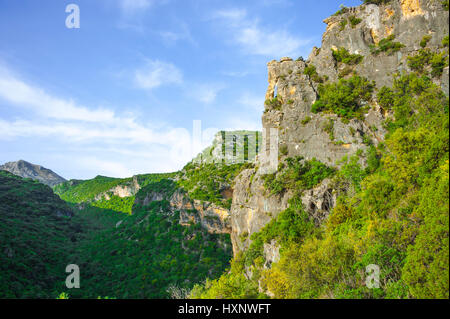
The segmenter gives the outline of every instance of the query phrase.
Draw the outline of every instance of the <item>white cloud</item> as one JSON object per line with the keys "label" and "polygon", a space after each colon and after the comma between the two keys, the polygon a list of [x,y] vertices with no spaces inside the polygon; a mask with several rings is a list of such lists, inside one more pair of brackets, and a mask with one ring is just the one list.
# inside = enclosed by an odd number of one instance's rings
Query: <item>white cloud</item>
{"label": "white cloud", "polygon": [[146,64],[142,67],[134,72],[134,77],[135,83],[139,88],[148,89],[153,89],[162,85],[173,84],[181,84],[183,80],[183,76],[182,73],[175,65],[157,60],[148,60]]}
{"label": "white cloud", "polygon": [[[10,107],[10,111],[25,109],[30,111],[18,118],[13,118],[0,115],[0,140],[7,142],[34,140],[46,141],[42,147],[51,147],[56,154],[63,154],[67,166],[78,167],[83,172],[82,159],[70,155],[69,149],[76,147],[81,150],[78,154],[95,159],[94,163],[99,167],[104,166],[102,171],[114,176],[124,176],[130,172],[139,173],[165,171],[174,171],[179,169],[193,157],[192,149],[191,136],[188,130],[183,128],[174,128],[163,123],[140,122],[133,113],[125,110],[120,115],[109,109],[92,110],[87,107],[78,105],[71,100],[52,95],[40,88],[29,84],[8,72],[2,69],[0,73],[0,101],[8,102],[0,104],[0,108]],[[98,149],[95,151],[88,151],[88,149]]]}
{"label": "white cloud", "polygon": [[79,120],[91,122],[107,122],[113,120],[114,114],[111,110],[99,109],[91,110],[86,107],[78,105],[72,100],[67,100],[51,96],[43,90],[32,86],[19,79],[8,70],[0,67],[0,97],[9,102],[20,105],[42,115],[53,118],[71,120]]}
{"label": "white cloud", "polygon": [[233,42],[241,47],[246,54],[267,56],[272,57],[278,57],[287,56],[296,57],[300,52],[302,47],[309,44],[310,40],[300,38],[291,34],[286,29],[273,29],[266,26],[262,26],[258,19],[251,19],[248,15],[246,10],[242,9],[231,9],[218,11],[213,16],[214,20],[222,21],[223,25],[227,28],[231,38]]}
{"label": "white cloud", "polygon": [[186,89],[186,94],[190,97],[196,100],[206,104],[210,104],[215,101],[217,96],[225,87],[223,84],[206,84],[195,84],[189,85]]}

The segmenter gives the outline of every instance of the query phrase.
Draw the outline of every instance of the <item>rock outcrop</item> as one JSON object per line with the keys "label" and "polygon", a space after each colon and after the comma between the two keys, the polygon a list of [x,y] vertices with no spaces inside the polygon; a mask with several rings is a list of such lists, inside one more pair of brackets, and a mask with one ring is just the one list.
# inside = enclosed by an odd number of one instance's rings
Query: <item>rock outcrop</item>
{"label": "rock outcrop", "polygon": [[[309,75],[304,74],[305,68],[314,66],[319,78],[334,82],[348,74],[355,73],[375,83],[376,87],[391,86],[394,74],[411,71],[407,63],[407,57],[421,49],[419,44],[424,36],[431,36],[427,47],[435,51],[440,50],[443,37],[449,34],[449,13],[444,10],[440,1],[424,0],[392,0],[388,4],[378,5],[371,4],[343,10],[323,21],[328,25],[323,35],[321,48],[314,47],[307,60],[286,58],[268,63],[268,89],[266,95],[266,107],[261,121],[266,132],[274,128],[278,133],[278,148],[284,151],[277,156],[280,161],[287,157],[301,156],[308,160],[314,158],[330,166],[338,166],[336,162],[344,156],[351,156],[359,150],[367,150],[367,139],[376,145],[383,140],[386,132],[382,124],[386,117],[391,116],[376,103],[375,99],[368,104],[369,109],[363,119],[352,119],[346,122],[335,114],[312,113],[311,107],[318,97],[318,83]],[[260,229],[287,207],[292,194],[288,192],[280,196],[270,195],[264,188],[262,168],[267,166],[267,156],[260,156],[256,169],[244,170],[235,181],[231,213],[232,241],[234,254],[248,247],[250,235]],[[335,204],[336,195],[328,179],[313,189],[303,192],[302,199],[305,209],[318,225],[324,221]],[[349,53],[363,56],[361,62],[350,66],[337,62],[333,55],[333,51],[344,47]],[[401,48],[394,52],[373,52],[380,42],[390,36],[395,36],[394,41],[401,43]],[[441,77],[432,79],[448,94],[449,69],[447,65]],[[263,143],[268,143],[268,136],[263,136]],[[269,103],[276,97],[279,104]],[[333,133],[330,139],[330,126]]]}
{"label": "rock outcrop", "polygon": [[105,200],[110,200],[112,196],[116,196],[121,198],[130,197],[136,195],[139,190],[141,189],[141,185],[139,184],[137,176],[133,176],[132,180],[129,182],[122,184],[116,186],[105,192],[99,194],[95,196],[94,200],[96,201],[104,199]]}
{"label": "rock outcrop", "polygon": [[227,209],[208,202],[192,199],[191,199],[182,191],[178,189],[170,195],[160,192],[148,192],[143,199],[136,199],[136,204],[147,205],[153,201],[167,200],[171,208],[171,213],[178,211],[180,214],[179,224],[183,225],[187,225],[192,222],[196,224],[199,223],[210,233],[231,233],[230,215],[230,211]]}
{"label": "rock outcrop", "polygon": [[23,160],[18,161],[5,163],[4,165],[0,165],[0,170],[4,170],[23,178],[31,178],[51,187],[67,181],[60,176],[49,169],[44,167],[27,162]]}
{"label": "rock outcrop", "polygon": [[240,162],[254,162],[258,152],[259,151],[258,146],[262,139],[261,132],[240,130],[241,131],[220,131],[215,135],[211,145],[196,156],[193,160],[194,163],[221,163],[224,159],[227,163]]}

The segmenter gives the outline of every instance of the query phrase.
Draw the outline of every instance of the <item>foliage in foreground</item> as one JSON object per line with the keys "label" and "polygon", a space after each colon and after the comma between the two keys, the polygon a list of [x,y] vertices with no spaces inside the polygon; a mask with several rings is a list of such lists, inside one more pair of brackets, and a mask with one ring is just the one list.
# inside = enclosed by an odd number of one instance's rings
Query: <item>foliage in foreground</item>
{"label": "foliage in foreground", "polygon": [[[252,235],[252,242],[249,249],[235,257],[230,271],[217,280],[208,280],[205,285],[196,285],[190,295],[194,298],[251,298],[266,297],[269,293],[276,298],[449,298],[449,128],[448,99],[430,79],[416,74],[406,74],[395,78],[393,88],[384,89],[384,103],[388,104],[395,117],[386,124],[389,132],[384,143],[370,149],[366,158],[371,158],[371,164],[365,169],[359,166],[358,155],[343,162],[341,168],[335,175],[334,180],[340,192],[337,204],[325,224],[321,228],[314,227],[299,205],[299,198],[284,212],[260,231]],[[266,263],[262,248],[264,244],[275,239],[280,245],[281,258],[268,269],[262,266]],[[368,289],[365,284],[366,267],[373,263],[380,267],[380,288]]]}

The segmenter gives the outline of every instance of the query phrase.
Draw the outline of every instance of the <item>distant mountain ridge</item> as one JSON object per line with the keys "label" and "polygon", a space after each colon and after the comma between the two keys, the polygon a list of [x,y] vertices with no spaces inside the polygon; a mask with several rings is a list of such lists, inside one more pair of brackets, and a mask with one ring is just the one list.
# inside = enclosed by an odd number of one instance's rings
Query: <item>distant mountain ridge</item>
{"label": "distant mountain ridge", "polygon": [[33,164],[23,160],[18,160],[20,161],[6,163],[0,166],[0,170],[4,170],[9,172],[15,175],[25,178],[31,178],[51,187],[57,185],[66,181],[64,178],[55,173],[51,170],[39,165]]}

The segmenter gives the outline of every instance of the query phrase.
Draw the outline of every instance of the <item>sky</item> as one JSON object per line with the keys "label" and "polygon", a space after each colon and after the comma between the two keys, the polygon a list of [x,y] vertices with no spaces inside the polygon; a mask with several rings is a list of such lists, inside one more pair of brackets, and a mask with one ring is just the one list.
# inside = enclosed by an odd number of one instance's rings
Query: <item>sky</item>
{"label": "sky", "polygon": [[[209,143],[217,130],[260,130],[267,82],[267,62],[286,56],[296,59],[300,56],[307,58],[313,46],[320,47],[321,38],[326,26],[322,20],[338,10],[340,5],[353,6],[361,4],[360,0],[264,0],[248,1],[184,0],[0,0],[0,163],[22,159],[51,169],[66,179],[86,179],[100,175],[123,177],[146,173],[169,172],[181,169],[193,156]],[[79,7],[79,28],[67,28],[66,20],[74,22],[66,8],[70,3]],[[201,121],[202,145],[192,144],[193,121]]]}

